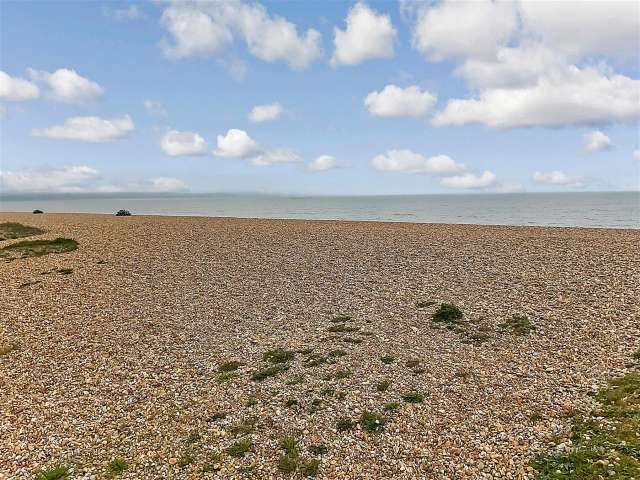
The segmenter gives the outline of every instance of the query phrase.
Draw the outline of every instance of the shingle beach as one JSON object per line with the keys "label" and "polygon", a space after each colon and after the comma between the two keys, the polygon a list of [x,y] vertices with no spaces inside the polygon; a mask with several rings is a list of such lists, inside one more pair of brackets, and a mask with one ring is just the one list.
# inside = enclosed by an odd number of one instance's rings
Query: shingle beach
{"label": "shingle beach", "polygon": [[[283,473],[283,437],[296,439],[295,465],[316,463],[318,479],[533,479],[529,460],[540,451],[564,448],[570,430],[568,414],[591,408],[593,394],[611,378],[626,372],[633,352],[640,347],[640,230],[624,230],[359,222],[233,219],[215,218],[1,213],[0,222],[21,222],[47,231],[33,239],[67,237],[79,242],[77,251],[0,262],[0,479],[33,479],[37,471],[65,464],[75,479],[109,478],[108,463],[121,458],[128,465],[118,479],[259,479],[302,478],[305,473]],[[441,303],[456,304],[464,318],[452,325],[432,321]],[[526,319],[528,329],[517,332],[512,319]],[[264,353],[280,349],[281,359]]]}

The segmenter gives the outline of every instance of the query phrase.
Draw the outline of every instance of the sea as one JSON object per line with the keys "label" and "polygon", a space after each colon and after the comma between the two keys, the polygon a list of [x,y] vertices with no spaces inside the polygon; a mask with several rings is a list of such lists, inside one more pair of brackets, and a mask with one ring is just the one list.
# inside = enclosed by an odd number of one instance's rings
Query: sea
{"label": "sea", "polygon": [[573,192],[565,193],[440,194],[379,196],[317,196],[250,194],[100,194],[10,195],[0,197],[0,212],[27,212],[37,209],[49,212],[105,213],[112,214],[120,209],[130,210],[131,214],[224,217],[297,219],[319,219],[461,224],[551,226],[615,228],[640,228],[640,192]]}

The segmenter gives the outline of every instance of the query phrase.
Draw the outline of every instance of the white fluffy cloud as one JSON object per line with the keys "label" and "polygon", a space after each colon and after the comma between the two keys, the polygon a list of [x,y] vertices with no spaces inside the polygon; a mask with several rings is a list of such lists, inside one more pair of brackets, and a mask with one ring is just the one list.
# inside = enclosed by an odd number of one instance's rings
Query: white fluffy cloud
{"label": "white fluffy cloud", "polygon": [[259,153],[259,148],[256,142],[250,138],[246,131],[238,129],[231,129],[224,135],[217,135],[217,149],[214,153],[219,156],[233,158],[245,158]]}
{"label": "white fluffy cloud", "polygon": [[492,186],[496,184],[496,176],[492,171],[485,170],[482,174],[478,175],[470,173],[464,173],[464,174],[446,177],[441,179],[440,183],[445,186],[450,188],[473,189],[484,188]]}
{"label": "white fluffy cloud", "polygon": [[30,133],[34,136],[45,137],[55,139],[77,140],[88,142],[106,142],[116,140],[124,137],[134,130],[134,123],[128,115],[122,117],[109,119],[104,119],[95,116],[83,117],[73,117],[66,119],[62,125],[56,125],[42,129],[35,129]]}
{"label": "white fluffy cloud", "polygon": [[192,132],[182,132],[174,130],[170,130],[163,135],[160,141],[160,147],[167,155],[174,156],[202,155],[207,153],[208,145],[206,141],[199,134]]}
{"label": "white fluffy cloud", "polygon": [[187,190],[187,185],[182,181],[172,177],[156,177],[146,180],[123,183],[106,183],[97,170],[86,165],[71,165],[59,167],[43,167],[12,171],[0,171],[0,191],[7,193],[82,193],[137,192],[170,192]]}
{"label": "white fluffy cloud", "polygon": [[395,85],[387,85],[381,92],[375,91],[369,93],[363,102],[371,115],[379,117],[412,117],[417,118],[426,116],[434,105],[437,99],[435,95],[427,91],[423,91],[417,86],[413,86],[402,88]]}
{"label": "white fluffy cloud", "polygon": [[271,121],[279,118],[283,112],[283,108],[281,104],[276,102],[276,103],[267,104],[254,106],[248,116],[251,121],[257,123]]}
{"label": "white fluffy cloud", "polygon": [[187,185],[183,181],[173,177],[155,177],[148,180],[149,187],[148,190],[154,192],[171,192],[182,191],[187,189]]}
{"label": "white fluffy cloud", "polygon": [[258,155],[251,159],[251,164],[255,166],[268,166],[279,163],[294,163],[299,162],[303,159],[290,149],[276,149],[260,152]]}
{"label": "white fluffy cloud", "polygon": [[555,170],[548,172],[534,172],[533,178],[536,182],[549,185],[561,186],[576,187],[584,186],[585,182],[584,178],[579,176],[569,175],[561,171]]}
{"label": "white fluffy cloud", "polygon": [[337,168],[339,165],[337,161],[333,156],[327,155],[322,155],[311,161],[307,166],[308,170],[316,172],[326,171],[332,169]]}
{"label": "white fluffy cloud", "polygon": [[547,76],[540,76],[533,85],[511,88],[489,88],[480,92],[478,98],[450,100],[444,110],[436,114],[433,120],[434,125],[439,126],[477,123],[496,128],[506,128],[536,126],[553,127],[571,124],[580,125],[613,122],[630,122],[640,117],[640,81],[621,75],[612,73],[603,67],[580,68],[572,66]]}
{"label": "white fluffy cloud", "polygon": [[32,80],[45,83],[49,88],[48,94],[52,99],[66,103],[77,104],[87,103],[95,100],[103,94],[104,90],[101,86],[87,78],[81,76],[74,70],[64,68],[59,69],[52,73],[30,69],[28,70]]}
{"label": "white fluffy cloud", "polygon": [[75,165],[52,168],[47,168],[31,169],[15,171],[0,171],[0,185],[5,192],[74,192],[85,188],[87,184],[99,179],[98,171],[86,165]]}
{"label": "white fluffy cloud", "polygon": [[612,143],[609,137],[600,130],[594,130],[584,135],[584,150],[589,153],[592,153],[605,150],[612,148]]}
{"label": "white fluffy cloud", "polygon": [[256,57],[269,62],[281,60],[286,62],[294,69],[303,69],[320,56],[322,52],[320,44],[321,36],[317,30],[309,29],[303,34],[298,34],[296,26],[280,16],[272,15],[260,4],[247,4],[237,0],[224,2],[209,2],[191,3],[175,2],[165,9],[162,16],[162,23],[171,35],[172,41],[165,40],[160,44],[166,56],[173,58],[180,58],[195,55],[219,55],[238,36],[243,38],[250,52]]}
{"label": "white fluffy cloud", "polygon": [[638,56],[638,38],[640,38],[640,6],[638,2],[622,0],[592,1],[553,1],[519,1],[520,12],[525,33],[540,39],[544,44],[557,51],[573,56],[598,54],[620,56]]}
{"label": "white fluffy cloud", "polygon": [[379,14],[360,1],[349,10],[346,20],[347,28],[343,31],[336,27],[334,31],[334,53],[331,60],[331,65],[356,65],[366,60],[378,58],[390,58],[394,56],[394,43],[397,34],[389,15]]}
{"label": "white fluffy cloud", "polygon": [[439,175],[444,175],[458,173],[464,171],[464,165],[459,164],[449,157],[445,155],[439,155],[431,157],[427,157],[421,154],[413,152],[410,150],[390,150],[385,154],[379,155],[373,158],[370,163],[373,168],[377,170],[407,173],[427,173]]}
{"label": "white fluffy cloud", "polygon": [[515,4],[511,2],[484,0],[470,2],[451,0],[446,0],[438,4],[432,5],[425,4],[416,10],[416,22],[413,33],[413,45],[421,53],[431,59],[437,61],[452,57],[490,58],[500,46],[506,45],[517,29],[518,21]]}
{"label": "white fluffy cloud", "polygon": [[0,99],[10,101],[20,101],[31,100],[39,97],[40,92],[37,85],[27,80],[20,78],[10,76],[3,71],[0,71]]}

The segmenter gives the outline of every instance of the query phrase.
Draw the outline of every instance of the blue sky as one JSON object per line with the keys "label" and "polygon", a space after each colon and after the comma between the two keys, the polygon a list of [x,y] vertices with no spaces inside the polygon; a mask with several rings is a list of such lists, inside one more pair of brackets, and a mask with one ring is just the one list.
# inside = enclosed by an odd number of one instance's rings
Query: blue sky
{"label": "blue sky", "polygon": [[[639,121],[640,115],[640,67],[638,63],[639,4],[635,2],[567,2],[551,11],[528,2],[321,2],[301,1],[252,3],[237,1],[213,3],[1,2],[0,87],[0,184],[4,192],[179,191],[207,192],[234,191],[317,194],[379,194],[512,191],[637,190],[640,185]],[[249,116],[255,106],[269,106],[259,122]]]}

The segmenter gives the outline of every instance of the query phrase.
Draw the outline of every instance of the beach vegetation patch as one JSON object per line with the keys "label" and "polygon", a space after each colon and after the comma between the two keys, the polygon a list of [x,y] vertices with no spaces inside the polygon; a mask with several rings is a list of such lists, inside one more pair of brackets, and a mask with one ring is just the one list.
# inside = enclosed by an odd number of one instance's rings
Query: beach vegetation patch
{"label": "beach vegetation patch", "polygon": [[420,362],[420,360],[416,359],[408,359],[405,365],[410,368],[414,368],[418,366]]}
{"label": "beach vegetation patch", "polygon": [[220,373],[217,378],[217,383],[222,384],[234,379],[238,377],[239,376],[237,372],[233,371],[227,371]]}
{"label": "beach vegetation patch", "polygon": [[334,378],[338,380],[348,378],[352,376],[352,372],[348,369],[344,369],[337,371],[334,376]]}
{"label": "beach vegetation patch", "polygon": [[239,423],[234,425],[229,428],[229,432],[234,435],[238,436],[239,435],[247,435],[254,431],[256,420],[253,418],[248,418]]}
{"label": "beach vegetation patch", "polygon": [[39,235],[45,233],[45,231],[36,227],[29,226],[14,222],[4,222],[0,224],[0,240],[8,240],[22,238],[35,235]]}
{"label": "beach vegetation patch", "polygon": [[115,216],[131,216],[131,212],[125,209],[119,209],[115,214]]}
{"label": "beach vegetation patch", "polygon": [[385,355],[381,357],[381,359],[382,363],[387,364],[387,365],[392,363],[396,360],[395,359],[393,356],[387,355]]}
{"label": "beach vegetation patch", "polygon": [[343,339],[344,342],[354,344],[359,344],[363,342],[363,340],[359,338],[355,337],[347,337]]}
{"label": "beach vegetation patch", "polygon": [[339,323],[344,322],[351,321],[351,317],[349,315],[343,314],[339,314],[337,315],[331,319],[331,322],[335,323]]}
{"label": "beach vegetation patch", "polygon": [[324,405],[324,401],[321,399],[317,398],[312,401],[311,406],[309,410],[309,413],[314,414],[321,410],[323,410],[322,409]]}
{"label": "beach vegetation patch", "polygon": [[352,420],[348,418],[340,418],[336,423],[336,427],[337,431],[342,432],[344,432],[350,430],[354,427],[354,424]]}
{"label": "beach vegetation patch", "polygon": [[76,250],[79,244],[74,240],[60,237],[53,240],[42,240],[22,241],[3,247],[0,251],[0,257],[7,257],[14,258],[14,256],[25,258],[28,257],[35,257],[55,253],[63,253]]}
{"label": "beach vegetation patch", "polygon": [[289,399],[285,402],[285,406],[289,408],[293,408],[295,406],[299,403],[297,399]]}
{"label": "beach vegetation patch", "polygon": [[324,455],[328,453],[328,449],[326,445],[321,443],[320,444],[314,445],[308,447],[309,452],[314,455]]}
{"label": "beach vegetation patch", "polygon": [[377,391],[382,392],[388,391],[387,390],[391,384],[392,383],[391,380],[385,379],[378,383],[376,387]]}
{"label": "beach vegetation patch", "polygon": [[433,321],[443,323],[447,323],[452,324],[459,323],[463,316],[462,311],[456,306],[452,304],[443,303],[437,309],[433,316]]}
{"label": "beach vegetation patch", "polygon": [[287,385],[291,386],[301,384],[305,382],[305,377],[302,375],[296,375],[286,382],[286,386]]}
{"label": "beach vegetation patch", "polygon": [[327,358],[319,354],[313,354],[308,356],[305,360],[303,364],[303,366],[307,368],[311,368],[319,366],[326,363],[327,362]]}
{"label": "beach vegetation patch", "polygon": [[277,363],[277,364],[264,368],[254,371],[251,376],[251,379],[255,381],[262,381],[268,378],[276,375],[280,373],[289,369],[289,364],[283,363]]}
{"label": "beach vegetation patch", "polygon": [[227,448],[226,451],[227,454],[233,457],[238,458],[244,457],[244,456],[251,448],[253,444],[250,439],[243,439],[236,442],[232,445]]}
{"label": "beach vegetation patch", "polygon": [[362,413],[360,420],[360,425],[363,430],[370,433],[374,433],[384,426],[386,420],[381,415],[371,412],[366,411]]}
{"label": "beach vegetation patch", "polygon": [[595,399],[599,405],[587,415],[577,414],[572,418],[571,444],[557,452],[540,454],[532,460],[531,465],[538,473],[537,478],[541,480],[598,480],[604,478],[618,480],[636,478],[640,478],[640,417],[639,413],[640,403],[640,372],[634,371],[611,381],[608,386],[596,394]]}
{"label": "beach vegetation patch", "polygon": [[16,342],[9,342],[11,343],[4,344],[0,344],[0,357],[2,357],[8,355],[19,348],[19,344]]}
{"label": "beach vegetation patch", "polygon": [[397,410],[400,406],[401,405],[397,402],[389,402],[384,405],[384,411],[389,412],[393,412]]}
{"label": "beach vegetation patch", "polygon": [[42,470],[35,475],[35,480],[67,480],[71,472],[69,468],[65,466],[57,466],[52,469],[48,470]]}
{"label": "beach vegetation patch", "polygon": [[284,455],[281,456],[278,463],[279,470],[284,473],[292,473],[296,471],[298,467],[298,456],[299,458],[298,442],[293,436],[284,436],[280,442],[280,448],[284,451]]}
{"label": "beach vegetation patch", "polygon": [[219,365],[218,370],[220,372],[229,372],[234,371],[241,367],[241,366],[246,365],[242,362],[236,361],[226,361]]}
{"label": "beach vegetation patch", "polygon": [[215,412],[207,418],[207,422],[211,422],[224,419],[227,417],[227,413],[223,411],[218,411],[220,412]]}
{"label": "beach vegetation patch", "polygon": [[335,324],[330,326],[328,330],[329,332],[336,333],[353,332],[357,331],[361,328],[356,326],[351,326],[344,323],[337,323]]}
{"label": "beach vegetation patch", "polygon": [[402,399],[407,403],[412,403],[416,404],[419,403],[423,403],[424,399],[424,395],[422,393],[418,392],[410,392],[404,395],[403,395]]}
{"label": "beach vegetation patch", "polygon": [[272,350],[268,351],[263,354],[263,359],[273,364],[284,363],[288,362],[294,359],[295,355],[295,351],[287,350],[279,348]]}
{"label": "beach vegetation patch", "polygon": [[315,477],[319,470],[320,464],[320,460],[316,459],[308,459],[300,464],[299,470],[300,474],[304,477]]}
{"label": "beach vegetation patch", "polygon": [[335,358],[345,356],[347,355],[347,352],[345,350],[341,349],[336,349],[329,352],[329,356]]}
{"label": "beach vegetation patch", "polygon": [[507,330],[516,335],[526,335],[530,333],[536,329],[535,325],[525,316],[521,315],[514,315],[503,323],[497,326],[503,330]]}
{"label": "beach vegetation patch", "polygon": [[116,458],[107,464],[107,471],[108,475],[112,476],[116,476],[122,474],[128,467],[128,463],[124,459]]}

